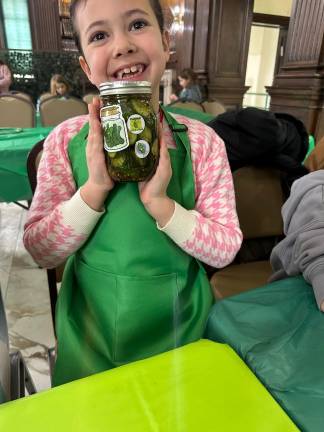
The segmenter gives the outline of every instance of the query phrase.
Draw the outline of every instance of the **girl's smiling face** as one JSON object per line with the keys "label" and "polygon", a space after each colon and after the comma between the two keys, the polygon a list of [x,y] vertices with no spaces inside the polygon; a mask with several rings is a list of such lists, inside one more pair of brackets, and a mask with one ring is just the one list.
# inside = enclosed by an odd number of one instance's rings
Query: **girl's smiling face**
{"label": "girl's smiling face", "polygon": [[111,0],[88,0],[79,5],[76,14],[76,23],[84,56],[79,58],[81,66],[91,82],[98,87],[103,82],[108,81],[127,80],[150,81],[152,85],[153,99],[156,109],[158,102],[160,81],[169,57],[169,42],[167,33],[161,34],[157,19],[151,6],[149,0],[125,0],[121,1]]}

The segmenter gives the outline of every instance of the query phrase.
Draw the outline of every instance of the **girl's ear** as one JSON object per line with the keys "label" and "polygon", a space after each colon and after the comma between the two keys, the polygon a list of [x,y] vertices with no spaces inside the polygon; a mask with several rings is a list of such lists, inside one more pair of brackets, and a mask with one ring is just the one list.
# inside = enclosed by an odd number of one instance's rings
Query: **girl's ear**
{"label": "girl's ear", "polygon": [[164,30],[162,34],[162,42],[164,50],[167,55],[167,60],[169,59],[170,53],[170,36],[168,31]]}
{"label": "girl's ear", "polygon": [[82,56],[80,56],[79,59],[79,63],[83,71],[86,75],[90,82],[92,82],[91,77],[91,72],[89,67],[84,57]]}

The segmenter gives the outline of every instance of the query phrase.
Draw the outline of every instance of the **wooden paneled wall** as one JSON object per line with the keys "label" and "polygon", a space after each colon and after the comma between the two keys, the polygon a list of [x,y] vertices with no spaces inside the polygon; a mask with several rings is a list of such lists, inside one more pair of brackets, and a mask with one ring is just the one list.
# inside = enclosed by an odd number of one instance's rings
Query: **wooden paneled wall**
{"label": "wooden paneled wall", "polygon": [[209,99],[220,99],[227,106],[232,108],[241,106],[244,92],[248,89],[244,86],[251,24],[253,12],[253,0],[184,0],[176,2],[172,0],[165,0],[169,7],[173,7],[177,4],[184,9],[184,22],[183,31],[176,34],[176,42],[175,67],[178,74],[183,68],[192,67],[198,74],[201,84],[207,84]]}
{"label": "wooden paneled wall", "polygon": [[324,134],[324,0],[294,0],[288,33],[287,45],[283,64],[274,80],[273,86],[268,88],[271,98],[271,110],[287,112],[296,116],[304,122],[309,132],[319,138]]}
{"label": "wooden paneled wall", "polygon": [[[299,68],[300,64],[317,67],[319,57],[322,45],[322,39],[317,36],[322,35],[324,30],[324,2],[321,0],[308,0],[307,2],[300,0],[294,2],[294,6],[292,15],[293,19],[291,29],[288,36],[286,56],[284,69],[295,66]],[[303,34],[300,30],[303,29]]]}
{"label": "wooden paneled wall", "polygon": [[29,0],[29,9],[30,21],[32,36],[33,49],[37,51],[60,51],[62,46],[61,43],[60,26],[58,10],[58,4],[57,0]]}
{"label": "wooden paneled wall", "polygon": [[245,78],[249,43],[253,12],[253,0],[211,0],[209,28],[208,48],[208,63],[209,93],[210,97],[220,99],[228,108],[236,108],[242,106],[243,94],[249,89],[245,85]]}

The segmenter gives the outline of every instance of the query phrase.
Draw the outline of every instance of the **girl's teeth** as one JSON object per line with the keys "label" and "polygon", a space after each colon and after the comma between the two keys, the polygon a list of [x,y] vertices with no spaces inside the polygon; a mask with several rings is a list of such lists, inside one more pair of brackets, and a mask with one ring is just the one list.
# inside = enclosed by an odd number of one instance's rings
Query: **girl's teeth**
{"label": "girl's teeth", "polygon": [[144,68],[143,65],[135,65],[130,68],[125,68],[117,73],[117,79],[122,80],[125,75],[133,74],[138,73],[142,73]]}

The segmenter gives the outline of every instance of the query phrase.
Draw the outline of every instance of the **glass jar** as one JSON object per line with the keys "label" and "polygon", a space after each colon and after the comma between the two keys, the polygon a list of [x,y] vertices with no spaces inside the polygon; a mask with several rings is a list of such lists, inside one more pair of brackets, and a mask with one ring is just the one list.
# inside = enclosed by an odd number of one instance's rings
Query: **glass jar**
{"label": "glass jar", "polygon": [[139,182],[148,179],[154,174],[159,160],[159,146],[157,132],[157,120],[153,108],[151,98],[151,83],[144,81],[118,81],[102,83],[99,87],[102,106],[100,113],[108,170],[109,174],[113,180],[122,182],[129,181]]}

